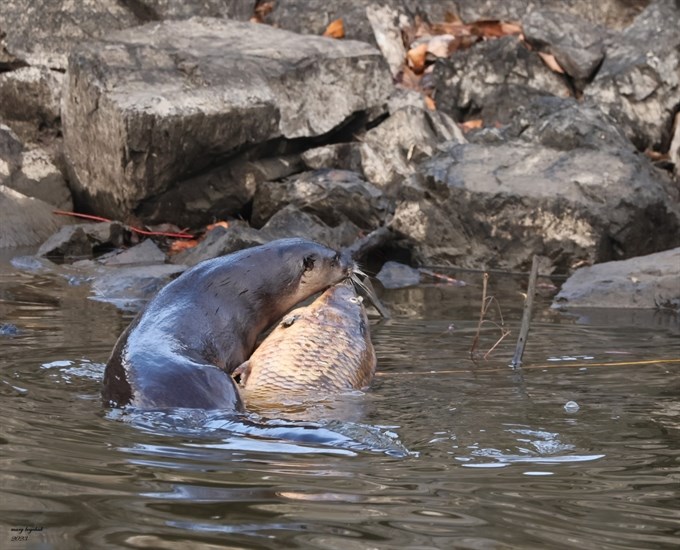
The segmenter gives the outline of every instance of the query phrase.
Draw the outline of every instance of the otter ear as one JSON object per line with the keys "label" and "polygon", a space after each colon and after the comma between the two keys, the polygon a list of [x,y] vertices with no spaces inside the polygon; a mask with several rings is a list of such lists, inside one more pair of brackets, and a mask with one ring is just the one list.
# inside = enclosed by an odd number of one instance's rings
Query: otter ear
{"label": "otter ear", "polygon": [[305,257],[304,256],[303,263],[304,271],[309,271],[313,269],[315,264],[316,256],[314,255],[309,255]]}

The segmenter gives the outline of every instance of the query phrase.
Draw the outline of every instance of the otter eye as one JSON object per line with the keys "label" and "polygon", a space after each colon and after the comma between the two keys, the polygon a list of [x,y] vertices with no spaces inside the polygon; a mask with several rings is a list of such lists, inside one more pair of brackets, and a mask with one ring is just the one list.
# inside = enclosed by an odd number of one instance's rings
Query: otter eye
{"label": "otter eye", "polygon": [[304,270],[307,271],[311,271],[314,267],[315,261],[315,257],[310,255],[311,256],[306,256],[303,261]]}

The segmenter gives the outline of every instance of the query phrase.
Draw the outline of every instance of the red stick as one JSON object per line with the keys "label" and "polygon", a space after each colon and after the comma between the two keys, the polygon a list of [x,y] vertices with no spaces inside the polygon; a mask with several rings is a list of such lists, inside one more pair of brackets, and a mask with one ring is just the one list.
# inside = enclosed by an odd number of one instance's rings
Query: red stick
{"label": "red stick", "polygon": [[[131,226],[126,226],[132,231],[138,234],[150,236],[162,236],[174,238],[192,239],[194,236],[183,232],[181,233],[157,232],[144,230]],[[75,217],[97,221],[102,222],[110,222],[113,220],[98,216],[72,212],[69,212],[58,210],[53,211],[53,214],[62,215]]]}

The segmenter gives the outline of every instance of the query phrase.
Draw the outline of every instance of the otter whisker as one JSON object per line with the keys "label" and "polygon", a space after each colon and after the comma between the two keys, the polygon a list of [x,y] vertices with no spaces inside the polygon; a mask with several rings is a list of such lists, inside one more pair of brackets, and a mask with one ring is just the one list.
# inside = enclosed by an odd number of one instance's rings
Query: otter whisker
{"label": "otter whisker", "polygon": [[[351,282],[357,287],[360,288],[381,316],[385,318],[390,318],[389,310],[384,306],[378,298],[376,293],[370,281],[370,277],[356,267],[350,277]],[[359,279],[359,274],[363,275],[366,278],[363,280]]]}

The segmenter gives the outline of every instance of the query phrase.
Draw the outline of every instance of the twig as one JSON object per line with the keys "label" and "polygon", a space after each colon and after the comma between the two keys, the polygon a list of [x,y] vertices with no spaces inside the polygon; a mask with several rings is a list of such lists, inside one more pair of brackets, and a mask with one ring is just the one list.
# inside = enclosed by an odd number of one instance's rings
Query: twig
{"label": "twig", "polygon": [[[145,230],[131,226],[126,226],[130,231],[147,236],[162,236],[174,238],[192,239],[194,236],[186,233],[180,233],[158,232]],[[111,222],[114,220],[98,216],[72,212],[57,210],[53,210],[54,214],[87,219],[100,222]]]}
{"label": "twig", "polygon": [[539,260],[537,255],[533,255],[532,264],[524,306],[523,315],[515,353],[510,366],[517,368],[521,367],[522,358],[528,335],[530,326],[534,296],[535,295]]}
{"label": "twig", "polygon": [[470,351],[471,358],[474,358],[474,352],[475,352],[479,342],[481,330],[487,308],[487,297],[486,299],[488,281],[489,275],[485,272],[483,276],[482,303],[481,303],[480,316],[475,336],[474,336]]}

